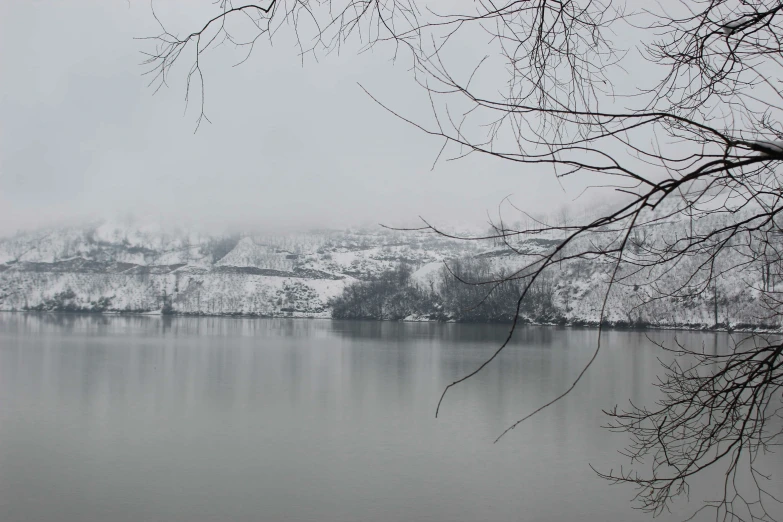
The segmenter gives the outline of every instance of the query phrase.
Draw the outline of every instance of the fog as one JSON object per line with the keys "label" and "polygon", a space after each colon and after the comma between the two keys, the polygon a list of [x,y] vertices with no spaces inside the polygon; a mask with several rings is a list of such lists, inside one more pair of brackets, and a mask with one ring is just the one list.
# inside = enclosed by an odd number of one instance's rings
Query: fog
{"label": "fog", "polygon": [[[439,224],[483,223],[507,194],[517,206],[533,212],[548,212],[577,197],[584,187],[576,181],[557,181],[550,168],[510,164],[483,155],[433,164],[442,143],[386,112],[359,87],[360,83],[378,99],[407,115],[427,115],[430,107],[426,94],[413,80],[404,59],[393,62],[393,49],[381,47],[360,55],[355,48],[302,63],[289,33],[259,44],[247,62],[232,68],[244,55],[227,45],[204,56],[206,122],[195,132],[199,101],[185,105],[184,67],[176,70],[169,85],[154,94],[141,64],[151,44],[135,39],[160,33],[148,2],[117,0],[96,1],[5,0],[0,7],[0,236],[22,229],[123,215],[215,226],[246,226],[280,229],[376,224],[409,225],[420,215]],[[156,10],[165,23],[190,30],[215,8],[211,1],[195,2],[156,2]]]}

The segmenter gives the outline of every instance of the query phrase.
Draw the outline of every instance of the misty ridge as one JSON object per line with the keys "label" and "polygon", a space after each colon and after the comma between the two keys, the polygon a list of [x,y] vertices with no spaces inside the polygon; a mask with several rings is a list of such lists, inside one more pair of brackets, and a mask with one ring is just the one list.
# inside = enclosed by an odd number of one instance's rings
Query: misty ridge
{"label": "misty ridge", "polygon": [[[564,208],[550,215],[531,216],[507,225],[499,238],[496,228],[452,229],[442,235],[431,230],[393,230],[381,226],[299,232],[204,233],[191,228],[160,225],[129,218],[84,225],[24,232],[0,240],[0,310],[8,311],[206,315],[503,323],[514,320],[520,293],[531,277],[524,271],[561,245],[571,222],[589,220],[604,209],[595,206],[589,211]],[[707,329],[776,329],[780,326],[761,290],[773,290],[779,279],[761,259],[741,271],[729,271],[702,288],[697,278],[687,283],[694,287],[691,296],[666,295],[685,283],[683,274],[698,273],[699,256],[691,258],[686,271],[672,271],[664,264],[654,272],[629,269],[617,276],[603,320],[600,313],[612,266],[610,260],[566,259],[534,281],[518,312],[521,323],[642,328],[649,327]],[[694,223],[677,210],[678,200],[649,214],[649,223],[632,237],[630,252],[639,257],[658,251],[669,238],[693,232]],[[729,222],[729,213],[715,212],[700,218],[696,226],[708,230]],[[737,245],[723,262],[728,268],[748,256],[748,246]],[[598,229],[568,248],[576,250],[604,241]],[[739,211],[750,215],[752,208]]]}

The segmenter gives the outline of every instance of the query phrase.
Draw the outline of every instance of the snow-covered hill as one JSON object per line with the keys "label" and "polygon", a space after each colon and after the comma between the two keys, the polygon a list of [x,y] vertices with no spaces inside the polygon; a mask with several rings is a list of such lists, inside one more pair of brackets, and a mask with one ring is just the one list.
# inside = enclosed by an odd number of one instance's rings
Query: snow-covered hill
{"label": "snow-covered hill", "polygon": [[[509,274],[557,246],[563,240],[563,232],[551,231],[508,239],[510,244],[489,240],[463,241],[421,231],[394,231],[382,228],[314,231],[309,233],[209,235],[197,231],[134,223],[105,222],[83,227],[42,230],[0,240],[0,310],[124,312],[313,317],[331,317],[330,300],[342,294],[346,286],[377,278],[404,263],[414,270],[410,280],[429,311],[421,312],[412,307],[410,318],[459,319],[459,310],[470,308],[477,295],[457,292],[444,269],[444,261],[479,271],[466,277],[480,280],[500,273]],[[637,273],[620,271],[622,281],[613,288],[604,318],[615,323],[669,326],[712,327],[717,322],[734,326],[781,326],[769,320],[759,297],[760,267],[743,263],[742,251],[726,251],[715,287],[689,297],[657,299],[655,293],[679,286],[701,261],[698,256],[686,257],[675,267],[665,265]],[[571,324],[595,323],[599,318],[611,262],[581,260],[552,267],[537,283],[537,298],[546,303],[545,314],[528,317],[537,321],[544,317]],[[646,245],[661,244],[694,231],[714,229],[726,215],[713,213],[687,224],[680,218],[658,219],[654,214],[642,237],[634,237],[628,255],[643,255]],[[662,205],[656,216],[666,216],[672,210]],[[601,237],[582,238],[582,248]],[[730,266],[742,266],[741,270],[729,270]]]}
{"label": "snow-covered hill", "polygon": [[345,285],[380,274],[403,261],[419,267],[479,251],[480,246],[417,232],[405,233],[383,229],[369,230],[325,231],[280,236],[259,234],[211,236],[192,231],[131,223],[105,222],[91,226],[35,231],[0,240],[0,310],[47,310],[125,312],[167,312],[194,314],[236,314],[270,316],[329,317],[329,299],[341,293]]}

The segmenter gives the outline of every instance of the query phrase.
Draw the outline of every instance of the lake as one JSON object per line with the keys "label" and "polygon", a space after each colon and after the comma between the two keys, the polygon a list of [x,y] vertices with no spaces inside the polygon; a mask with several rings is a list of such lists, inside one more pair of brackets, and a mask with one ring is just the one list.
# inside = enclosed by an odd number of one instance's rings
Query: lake
{"label": "lake", "polygon": [[[520,327],[508,349],[480,374],[448,392],[437,420],[434,409],[445,385],[476,367],[503,342],[508,326],[313,320],[11,314],[0,314],[0,520],[7,521],[188,521],[390,521],[650,521],[651,515],[632,509],[633,488],[610,485],[596,477],[589,464],[604,470],[629,464],[618,452],[626,437],[601,429],[602,409],[633,402],[651,405],[662,350],[645,338],[703,344],[707,350],[725,350],[727,334],[606,331],[601,355],[571,395],[516,428],[494,445],[493,441],[509,424],[566,390],[594,351],[597,330]],[[722,477],[715,473],[694,479],[691,504],[682,503],[656,520],[681,520],[697,508],[702,494],[718,495]],[[765,466],[777,474],[769,491],[783,493],[781,453],[766,456]]]}

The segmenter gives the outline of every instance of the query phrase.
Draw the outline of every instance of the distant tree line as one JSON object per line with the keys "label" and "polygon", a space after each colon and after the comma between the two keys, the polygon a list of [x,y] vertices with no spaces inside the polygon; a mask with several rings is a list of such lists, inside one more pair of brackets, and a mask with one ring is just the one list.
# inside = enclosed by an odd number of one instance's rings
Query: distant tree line
{"label": "distant tree line", "polygon": [[[517,312],[517,302],[521,285],[525,282],[504,279],[506,275],[501,271],[493,271],[492,265],[487,258],[469,258],[450,261],[448,267],[444,266],[428,284],[412,279],[413,269],[410,264],[402,263],[372,279],[347,286],[342,294],[331,301],[333,317],[339,319],[365,319],[400,320],[411,317],[434,320],[465,322],[511,322]],[[566,323],[564,309],[555,305],[555,287],[550,277],[535,282],[519,313],[524,321]],[[478,281],[485,281],[489,278],[501,281],[489,294],[485,286],[470,283]]]}
{"label": "distant tree line", "polygon": [[87,304],[79,303],[76,293],[69,288],[61,292],[55,294],[52,298],[46,299],[41,303],[34,306],[25,306],[24,311],[47,312],[61,312],[84,313],[102,313],[111,309],[113,300],[109,297],[102,297]]}

